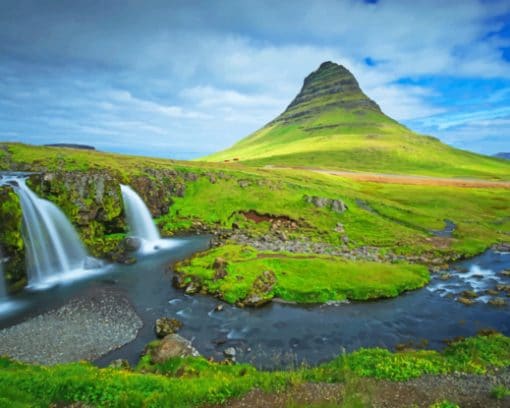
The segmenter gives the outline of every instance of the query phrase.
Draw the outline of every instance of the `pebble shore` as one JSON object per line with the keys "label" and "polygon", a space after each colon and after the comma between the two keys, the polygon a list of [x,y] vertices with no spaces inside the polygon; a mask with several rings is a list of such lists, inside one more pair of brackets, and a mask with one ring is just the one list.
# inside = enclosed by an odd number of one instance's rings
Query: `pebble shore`
{"label": "pebble shore", "polygon": [[138,332],[143,325],[142,321],[124,295],[118,292],[102,289],[73,299],[63,307],[38,316],[16,325],[0,331],[0,355],[6,355],[20,361],[48,365],[81,360],[93,360],[135,339]]}

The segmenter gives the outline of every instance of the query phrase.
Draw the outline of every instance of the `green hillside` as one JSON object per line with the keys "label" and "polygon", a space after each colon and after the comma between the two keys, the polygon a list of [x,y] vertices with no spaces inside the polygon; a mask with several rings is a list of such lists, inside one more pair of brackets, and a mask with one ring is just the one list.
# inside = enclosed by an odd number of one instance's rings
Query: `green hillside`
{"label": "green hillside", "polygon": [[371,171],[388,173],[491,178],[510,178],[510,163],[497,159],[453,148],[444,144],[432,137],[417,134],[384,114],[376,103],[363,93],[353,75],[344,67],[331,62],[325,62],[305,79],[301,91],[282,114],[259,130],[228,149],[203,158],[206,161],[239,161],[252,165],[304,166],[359,171]]}

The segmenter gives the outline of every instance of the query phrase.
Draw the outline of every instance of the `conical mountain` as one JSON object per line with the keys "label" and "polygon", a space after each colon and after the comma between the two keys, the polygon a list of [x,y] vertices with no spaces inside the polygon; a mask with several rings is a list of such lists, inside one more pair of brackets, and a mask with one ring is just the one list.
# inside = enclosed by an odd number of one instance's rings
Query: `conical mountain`
{"label": "conical mountain", "polygon": [[339,108],[347,111],[356,112],[372,111],[378,113],[382,113],[378,105],[364,94],[354,76],[344,67],[331,62],[325,62],[320,67],[305,78],[304,83],[301,90],[283,113],[271,123],[284,123],[288,124],[307,121],[328,111],[335,110]]}
{"label": "conical mountain", "polygon": [[377,103],[364,94],[352,73],[344,67],[332,62],[324,62],[318,69],[307,76],[300,91],[283,113],[262,128],[225,150],[202,159],[208,161],[238,161],[251,165],[261,166],[266,165],[310,167],[347,170],[408,174],[510,178],[510,166],[500,160],[453,148],[432,137],[417,134],[383,113]]}

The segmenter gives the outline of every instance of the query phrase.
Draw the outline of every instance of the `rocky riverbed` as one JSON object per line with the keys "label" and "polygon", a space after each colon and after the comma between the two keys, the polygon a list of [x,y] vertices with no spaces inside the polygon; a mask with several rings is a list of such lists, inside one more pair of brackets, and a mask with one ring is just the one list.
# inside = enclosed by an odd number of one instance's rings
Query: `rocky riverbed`
{"label": "rocky riverbed", "polygon": [[[338,224],[335,229],[342,237],[342,245],[335,245],[325,242],[315,242],[305,237],[299,238],[290,238],[285,231],[276,228],[263,235],[253,234],[244,230],[215,230],[211,231],[206,228],[196,231],[200,233],[207,233],[213,235],[212,246],[221,246],[229,241],[239,244],[251,246],[262,251],[268,251],[313,254],[339,256],[348,260],[380,262],[395,262],[404,261],[426,265],[434,272],[447,269],[449,263],[459,260],[460,256],[453,253],[426,253],[415,255],[405,255],[397,254],[389,250],[381,251],[381,248],[371,246],[349,247],[349,237],[344,233],[343,224]],[[431,237],[430,240],[447,240],[450,238]]]}
{"label": "rocky riverbed", "polygon": [[92,360],[126,344],[134,339],[143,324],[128,300],[121,292],[105,289],[91,290],[73,299],[62,307],[30,319],[16,325],[0,331],[0,355],[7,355],[20,361],[43,364],[54,364],[80,360]]}

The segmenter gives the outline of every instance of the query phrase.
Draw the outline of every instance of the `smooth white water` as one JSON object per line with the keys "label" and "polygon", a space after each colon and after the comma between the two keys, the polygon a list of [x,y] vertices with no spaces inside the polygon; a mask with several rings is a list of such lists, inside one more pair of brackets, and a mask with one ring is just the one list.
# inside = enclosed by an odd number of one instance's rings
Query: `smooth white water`
{"label": "smooth white water", "polygon": [[125,213],[131,235],[147,241],[152,242],[160,240],[160,235],[154,223],[151,215],[147,207],[139,195],[127,185],[120,185],[124,204]]}
{"label": "smooth white water", "polygon": [[77,270],[77,275],[81,275],[80,270],[84,269],[84,263],[87,257],[87,253],[73,227],[59,208],[51,202],[40,198],[27,187],[25,178],[16,178],[12,185],[19,196],[24,220],[23,229],[24,240],[26,249],[27,273],[29,287],[40,287],[60,281],[71,279]]}

